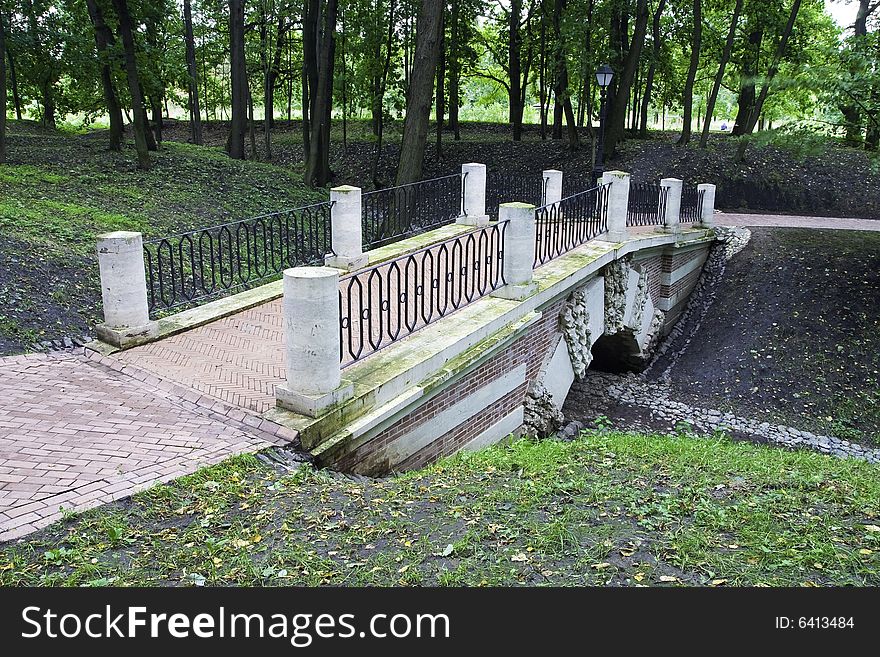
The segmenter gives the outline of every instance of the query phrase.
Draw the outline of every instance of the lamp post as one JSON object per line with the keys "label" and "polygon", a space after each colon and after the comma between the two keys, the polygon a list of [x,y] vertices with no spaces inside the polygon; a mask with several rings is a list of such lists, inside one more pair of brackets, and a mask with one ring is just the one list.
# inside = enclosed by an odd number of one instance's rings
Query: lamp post
{"label": "lamp post", "polygon": [[594,184],[598,184],[604,172],[604,146],[606,119],[606,105],[607,89],[613,77],[613,71],[607,64],[603,64],[596,70],[596,77],[600,92],[600,122],[593,173]]}

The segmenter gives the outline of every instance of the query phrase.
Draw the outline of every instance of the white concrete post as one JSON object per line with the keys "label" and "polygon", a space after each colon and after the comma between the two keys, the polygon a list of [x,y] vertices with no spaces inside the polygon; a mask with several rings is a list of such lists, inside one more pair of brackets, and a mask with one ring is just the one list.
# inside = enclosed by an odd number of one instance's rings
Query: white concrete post
{"label": "white concrete post", "polygon": [[602,184],[610,184],[607,190],[607,219],[608,231],[606,239],[613,242],[625,241],[628,237],[626,227],[630,181],[630,174],[622,171],[607,171],[603,173]]}
{"label": "white concrete post", "polygon": [[558,170],[546,170],[542,172],[543,179],[542,182],[546,180],[546,184],[543,204],[548,205],[557,203],[562,199],[563,179],[563,172]]}
{"label": "white concrete post", "polygon": [[666,200],[665,213],[663,219],[664,228],[668,231],[673,232],[680,232],[680,216],[681,200],[683,185],[683,180],[675,178],[665,178],[660,181],[661,188],[666,188]]}
{"label": "white concrete post", "polygon": [[486,194],[487,178],[486,165],[479,163],[468,163],[462,165],[462,186],[463,190],[461,214],[457,220],[459,224],[478,226],[486,226],[489,222],[489,218],[486,212]]}
{"label": "white concrete post", "polygon": [[278,405],[315,418],[329,406],[345,398],[351,386],[341,386],[340,350],[339,269],[326,267],[297,267],[283,271],[283,315],[285,326],[286,383],[276,386],[276,400]]}
{"label": "white concrete post", "polygon": [[333,254],[326,256],[325,265],[351,271],[367,264],[368,258],[363,252],[362,215],[362,197],[361,188],[345,185],[330,189],[330,199],[333,204],[331,208],[331,234]]}
{"label": "white concrete post", "polygon": [[704,194],[701,213],[701,224],[703,227],[710,228],[715,226],[714,212],[715,208],[715,200],[716,186],[713,184],[697,184],[698,195],[703,190]]}
{"label": "white concrete post", "polygon": [[109,328],[134,327],[145,326],[149,321],[149,317],[142,233],[119,231],[98,236],[97,249],[102,295],[104,322]]}
{"label": "white concrete post", "polygon": [[503,298],[520,300],[530,296],[537,288],[532,279],[535,251],[535,205],[524,203],[514,202],[512,203],[502,203],[499,208],[499,222],[508,222],[504,229],[503,262],[503,271],[506,285],[491,294]]}

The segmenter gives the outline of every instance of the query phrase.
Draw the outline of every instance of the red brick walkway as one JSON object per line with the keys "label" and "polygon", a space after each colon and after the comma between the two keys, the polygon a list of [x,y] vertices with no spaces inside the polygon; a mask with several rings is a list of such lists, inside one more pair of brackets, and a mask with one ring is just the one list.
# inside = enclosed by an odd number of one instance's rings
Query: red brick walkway
{"label": "red brick walkway", "polygon": [[34,355],[0,358],[0,541],[21,536],[61,518],[61,509],[80,511],[117,499],[240,453],[256,451],[274,444],[288,444],[294,435],[256,415],[169,382],[116,360],[81,351],[46,355]]}

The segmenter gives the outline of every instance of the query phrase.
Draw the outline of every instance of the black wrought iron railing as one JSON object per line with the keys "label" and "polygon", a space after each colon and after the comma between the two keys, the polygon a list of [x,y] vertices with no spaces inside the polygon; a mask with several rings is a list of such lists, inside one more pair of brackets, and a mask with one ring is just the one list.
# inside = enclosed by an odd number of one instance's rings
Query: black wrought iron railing
{"label": "black wrought iron railing", "polygon": [[508,222],[501,222],[452,238],[390,261],[347,275],[340,279],[340,326],[341,364],[345,367],[377,351],[484,296],[504,285],[503,262],[504,233]]}
{"label": "black wrought iron railing", "polygon": [[684,184],[682,191],[680,213],[680,223],[699,223],[702,219],[702,210],[705,191],[700,189],[695,185]]}
{"label": "black wrought iron railing", "polygon": [[292,266],[322,263],[325,255],[332,251],[330,214],[332,201],[311,205],[144,242],[144,254],[149,307],[152,314],[210,299],[264,282]]}
{"label": "black wrought iron railing", "polygon": [[636,183],[630,184],[626,226],[647,226],[664,224],[666,211],[668,188],[655,183]]}
{"label": "black wrought iron railing", "polygon": [[487,174],[486,199],[486,213],[493,217],[497,217],[500,204],[507,202],[523,202],[540,206],[545,204],[546,192],[548,179],[540,175],[527,175],[492,171]]}
{"label": "black wrought iron railing", "polygon": [[535,212],[536,224],[536,237],[534,267],[538,267],[586,242],[607,230],[608,183],[567,197],[558,202],[537,208]]}
{"label": "black wrought iron railing", "polygon": [[404,185],[362,193],[362,220],[364,249],[374,248],[397,241],[407,236],[434,229],[454,222],[461,213],[462,200],[466,183],[466,174],[454,174]]}

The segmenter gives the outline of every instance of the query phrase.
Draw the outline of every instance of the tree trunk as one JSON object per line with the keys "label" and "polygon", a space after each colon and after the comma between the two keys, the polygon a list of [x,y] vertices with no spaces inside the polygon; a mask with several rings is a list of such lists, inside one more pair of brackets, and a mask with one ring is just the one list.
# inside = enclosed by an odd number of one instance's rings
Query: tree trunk
{"label": "tree trunk", "polygon": [[755,78],[757,74],[757,69],[763,38],[763,28],[755,27],[749,34],[748,43],[742,60],[741,73],[741,83],[738,101],[738,109],[731,135],[740,135],[745,134],[746,125],[755,103]]}
{"label": "tree trunk", "polygon": [[769,91],[769,88],[778,71],[783,56],[801,5],[801,0],[794,0],[793,2],[788,21],[782,34],[773,60],[747,124],[745,134],[751,134],[760,116]]}
{"label": "tree trunk", "polygon": [[248,83],[246,68],[244,36],[244,0],[229,0],[230,22],[230,42],[231,94],[232,115],[230,131],[226,146],[226,150],[230,157],[236,159],[245,159],[245,135],[247,128]]}
{"label": "tree trunk", "polygon": [[135,143],[138,156],[138,168],[144,170],[150,169],[151,165],[147,135],[149,129],[143,95],[137,69],[131,18],[126,0],[113,0],[113,5],[119,21],[119,30],[124,52],[125,67],[132,104]]}
{"label": "tree trunk", "polygon": [[418,14],[417,25],[417,37],[410,83],[407,93],[407,106],[396,181],[398,185],[414,182],[421,178],[425,151],[430,108],[433,92],[433,81],[439,55],[442,18],[444,3],[434,0],[423,0]]}
{"label": "tree trunk", "polygon": [[459,40],[460,36],[460,0],[453,0],[451,6],[451,41],[449,53],[449,101],[448,105],[449,125],[456,141],[460,140],[459,117],[460,89],[461,63],[459,54],[460,50]]}
{"label": "tree trunk", "polygon": [[444,123],[445,111],[445,73],[446,49],[445,30],[444,25],[445,17],[441,17],[440,36],[440,53],[438,59],[437,70],[436,95],[436,110],[435,114],[436,122],[436,158],[438,161],[442,159],[442,132]]}
{"label": "tree trunk", "polygon": [[332,106],[333,72],[335,53],[335,35],[338,5],[336,0],[328,0],[324,14],[323,27],[319,21],[315,24],[319,32],[315,37],[320,46],[316,61],[318,70],[317,84],[312,96],[310,149],[305,172],[305,183],[310,186],[324,186],[329,182],[331,175],[329,166],[330,120]]}
{"label": "tree trunk", "polygon": [[[184,0],[183,6],[184,12],[185,41],[188,76],[188,91],[191,135],[192,143],[199,145],[203,144],[203,137],[201,117],[199,102],[198,77],[191,11],[191,0]],[[88,0],[92,3],[96,0]]]}
{"label": "tree trunk", "polygon": [[[619,75],[619,79],[608,109],[608,125],[605,134],[605,144],[604,153],[606,159],[613,157],[616,151],[617,144],[622,140],[629,96],[646,34],[648,13],[647,0],[638,0],[636,10],[636,18],[629,50],[625,57],[623,69]],[[621,26],[621,36],[625,36],[625,27]]]}
{"label": "tree trunk", "polygon": [[657,8],[653,16],[652,25],[652,56],[646,78],[644,93],[642,99],[641,116],[640,120],[639,133],[642,138],[647,137],[647,122],[657,65],[661,53],[660,33],[662,13],[665,7],[666,0],[659,0]]}
{"label": "tree trunk", "polygon": [[384,63],[379,85],[378,121],[376,127],[377,144],[372,164],[371,177],[375,186],[379,188],[378,175],[378,168],[381,156],[384,131],[384,98],[392,57],[392,48],[395,31],[395,18],[396,4],[395,0],[391,0],[389,5],[388,28]]}
{"label": "tree trunk", "polygon": [[693,25],[690,61],[683,95],[683,118],[682,133],[677,141],[677,145],[687,145],[690,140],[692,129],[693,95],[696,75],[699,64],[702,30],[701,0],[693,0]]}
{"label": "tree trunk", "polygon": [[6,107],[7,103],[6,80],[6,55],[5,32],[3,25],[4,16],[0,13],[0,164],[5,163],[7,158],[6,151]]}
{"label": "tree trunk", "polygon": [[110,149],[114,151],[121,151],[123,138],[123,122],[121,108],[114,88],[112,65],[113,53],[111,49],[115,41],[112,33],[106,23],[103,13],[95,0],[86,0],[87,9],[94,28],[94,32],[97,54],[101,64],[101,78],[106,107],[110,122]]}
{"label": "tree trunk", "polygon": [[520,27],[522,15],[522,0],[511,0],[508,24],[509,31],[508,48],[508,69],[509,85],[508,89],[509,105],[509,121],[512,127],[512,137],[514,141],[520,141],[522,134],[522,122],[524,109],[520,103],[521,91],[520,87],[522,71],[521,53],[522,47],[522,39]]}
{"label": "tree trunk", "polygon": [[[576,150],[579,146],[579,139],[576,122],[570,98],[569,79],[566,57],[561,28],[562,16],[566,8],[567,0],[556,0],[553,19],[556,39],[556,60],[555,91],[559,128],[559,137],[561,137],[561,120],[564,113],[568,136],[568,145],[571,150]],[[555,115],[554,130],[554,137],[556,137],[557,125]]]}
{"label": "tree trunk", "polygon": [[706,148],[710,128],[718,93],[722,84],[726,66],[730,58],[733,46],[735,40],[736,30],[743,5],[743,0],[737,0],[731,20],[730,26],[721,57],[716,75],[707,101],[705,122],[704,123],[700,140],[700,148]]}
{"label": "tree trunk", "polygon": [[54,129],[56,125],[56,110],[52,64],[40,40],[39,35],[40,30],[37,13],[31,0],[26,0],[22,5],[23,13],[28,20],[29,30],[33,36],[33,55],[38,71],[36,82],[40,92],[42,109],[41,125],[46,128]]}
{"label": "tree trunk", "polygon": [[[8,48],[10,44],[6,43],[6,55],[9,65],[9,80],[11,85],[13,97],[13,102],[17,120],[22,121],[21,102],[18,90],[15,62],[12,51]],[[5,24],[0,16],[0,31],[5,31]],[[0,58],[0,62],[3,62],[2,58]]]}

